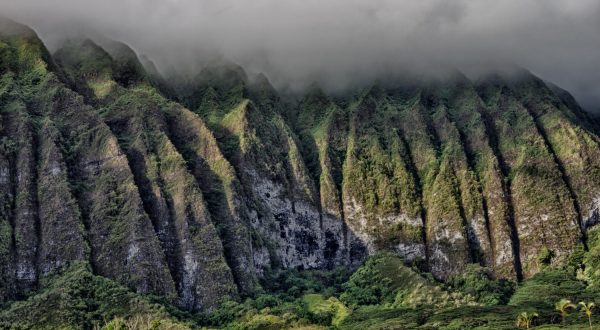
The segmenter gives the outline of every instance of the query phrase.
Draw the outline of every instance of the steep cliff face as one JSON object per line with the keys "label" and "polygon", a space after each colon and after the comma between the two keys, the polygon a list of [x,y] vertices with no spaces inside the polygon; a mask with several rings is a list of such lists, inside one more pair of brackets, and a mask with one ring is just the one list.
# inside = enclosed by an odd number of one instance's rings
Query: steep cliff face
{"label": "steep cliff face", "polygon": [[[226,153],[239,173],[257,168],[243,186],[262,187],[256,195],[270,197],[272,191],[291,199],[307,195],[319,213],[321,240],[325,237],[324,264],[331,264],[331,249],[335,246],[337,257],[347,263],[368,253],[384,249],[395,251],[407,260],[419,263],[441,280],[460,273],[468,263],[480,263],[493,268],[497,276],[519,279],[530,276],[547,264],[562,264],[573,249],[585,248],[588,218],[595,219],[596,206],[593,198],[584,196],[597,190],[597,163],[598,141],[594,124],[569,97],[526,72],[503,78],[494,76],[474,83],[458,73],[440,81],[422,80],[380,84],[334,101],[314,87],[294,106],[283,101],[263,82],[250,84],[240,69],[223,66],[203,75],[212,78],[202,80],[182,100],[209,122],[226,150],[234,143],[233,153]],[[283,132],[292,131],[292,139],[283,137],[270,126],[268,119],[277,124],[284,118]],[[281,157],[265,151],[264,145],[275,146],[284,153]],[[284,189],[264,183],[271,172]],[[296,149],[300,151],[300,171],[294,171]],[[286,190],[287,181],[308,192]],[[282,207],[262,197],[272,211]],[[582,166],[587,167],[588,180],[581,180]],[[288,242],[287,236],[273,236],[270,240]]]}
{"label": "steep cliff face", "polygon": [[8,248],[3,256],[13,261],[2,265],[2,274],[9,274],[7,297],[17,297],[35,288],[40,276],[62,268],[75,261],[88,260],[98,274],[117,279],[141,292],[153,292],[166,295],[173,293],[173,284],[165,267],[166,261],[142,204],[126,159],[109,129],[79,95],[66,88],[52,70],[53,64],[43,45],[32,32],[17,26],[18,33],[2,35],[3,56],[2,105],[3,139],[8,149],[3,155],[10,174],[3,192],[9,206],[8,221],[11,225]]}
{"label": "steep cliff face", "polygon": [[567,93],[525,72],[509,77],[494,76],[474,83],[458,73],[441,80],[409,79],[378,84],[332,98],[314,85],[296,100],[283,99],[263,75],[250,81],[242,68],[232,64],[210,65],[189,83],[166,84],[146,58],[147,73],[133,50],[122,44],[104,41],[101,46],[90,40],[69,42],[51,57],[33,31],[16,23],[1,21],[0,36],[0,302],[21,297],[35,289],[41,279],[74,263],[87,263],[96,274],[113,279],[139,292],[160,294],[192,311],[212,309],[224,300],[255,292],[264,273],[278,268],[323,269],[357,264],[376,251],[389,250],[443,280],[463,272],[470,262],[489,266],[497,277],[519,279],[531,276],[547,264],[563,264],[575,249],[584,249],[585,273],[591,283],[600,284],[598,231],[596,225],[600,220],[600,140],[597,126]]}
{"label": "steep cliff face", "polygon": [[[80,81],[82,90],[91,90],[90,102],[96,104],[96,111],[117,138],[120,148],[124,151],[145,211],[151,221],[166,258],[168,269],[183,307],[196,310],[214,307],[222,300],[236,296],[236,290],[231,271],[225,260],[223,248],[216,227],[222,224],[236,226],[231,220],[212,219],[199,182],[188,169],[187,162],[177,148],[187,148],[188,141],[179,138],[172,140],[170,135],[192,131],[190,139],[199,132],[170,127],[173,117],[182,115],[186,110],[166,100],[148,85],[135,54],[118,43],[112,56],[91,41],[87,40],[81,43],[71,44],[57,53],[56,57],[59,64],[73,81]],[[97,62],[107,65],[88,73],[80,67],[92,68]],[[225,241],[236,241],[233,237]]]}
{"label": "steep cliff face", "polygon": [[195,85],[190,88],[189,95],[182,97],[194,111],[205,119],[215,135],[227,158],[233,166],[243,189],[243,201],[254,237],[254,261],[257,271],[274,267],[322,268],[347,263],[349,258],[347,250],[347,229],[341,218],[324,215],[314,181],[311,177],[295,134],[282,115],[284,104],[264,77],[251,84],[240,67],[228,65],[216,68],[209,68],[201,73]]}

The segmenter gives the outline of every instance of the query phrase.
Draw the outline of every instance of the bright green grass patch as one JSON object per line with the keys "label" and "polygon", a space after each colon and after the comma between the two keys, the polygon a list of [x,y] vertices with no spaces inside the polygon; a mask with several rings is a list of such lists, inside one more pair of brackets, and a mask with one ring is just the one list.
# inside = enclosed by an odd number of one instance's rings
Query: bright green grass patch
{"label": "bright green grass patch", "polygon": [[350,313],[349,309],[335,297],[331,297],[326,299],[321,294],[308,294],[303,297],[303,301],[307,307],[307,311],[312,314],[314,318],[318,320],[320,324],[330,324],[334,326],[338,326],[347,318]]}

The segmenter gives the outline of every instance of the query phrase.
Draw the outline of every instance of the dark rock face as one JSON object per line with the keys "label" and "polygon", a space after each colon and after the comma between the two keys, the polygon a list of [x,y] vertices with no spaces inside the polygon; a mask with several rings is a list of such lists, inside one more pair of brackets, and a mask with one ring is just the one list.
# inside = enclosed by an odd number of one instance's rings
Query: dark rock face
{"label": "dark rock face", "polygon": [[[445,80],[377,85],[334,100],[315,87],[294,104],[281,99],[264,76],[251,84],[242,69],[230,63],[206,68],[191,84],[170,86],[151,69],[147,74],[131,49],[119,43],[100,46],[91,41],[69,43],[52,57],[31,29],[2,20],[0,44],[0,302],[21,297],[36,288],[39,280],[74,263],[88,263],[96,274],[114,279],[137,291],[161,294],[189,310],[210,310],[226,299],[256,291],[263,272],[278,268],[321,269],[358,264],[372,253],[386,249],[425,267],[441,280],[463,271],[469,262],[489,266],[498,277],[518,279],[536,274],[544,264],[563,264],[573,250],[586,245],[586,276],[597,282],[599,248],[596,225],[600,218],[600,139],[597,126],[567,93],[525,72],[510,79],[494,77],[475,83],[458,74]],[[163,87],[174,100],[163,97]]]}

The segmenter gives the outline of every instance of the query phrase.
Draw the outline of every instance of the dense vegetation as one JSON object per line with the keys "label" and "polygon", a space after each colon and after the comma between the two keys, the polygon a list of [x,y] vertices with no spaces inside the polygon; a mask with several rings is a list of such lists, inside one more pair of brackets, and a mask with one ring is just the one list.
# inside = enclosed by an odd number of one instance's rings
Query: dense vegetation
{"label": "dense vegetation", "polygon": [[45,279],[40,292],[23,301],[8,304],[0,313],[0,327],[12,329],[79,328],[112,329],[184,329],[207,328],[242,329],[507,329],[515,329],[518,322],[537,314],[530,322],[531,327],[547,329],[555,328],[586,329],[600,321],[597,311],[591,308],[591,319],[587,318],[582,302],[589,306],[598,296],[598,292],[589,288],[588,283],[577,278],[577,270],[571,267],[549,268],[519,284],[490,278],[489,271],[475,264],[470,264],[467,272],[445,284],[435,281],[430,274],[423,274],[405,265],[401,259],[391,254],[381,254],[370,258],[351,275],[345,268],[329,271],[282,271],[265,275],[263,282],[264,290],[242,299],[224,302],[218,309],[198,314],[186,313],[157,296],[141,296],[110,280],[92,274],[90,269],[82,265],[75,265],[61,275]]}
{"label": "dense vegetation", "polygon": [[497,329],[532,326],[586,328],[598,322],[593,305],[600,284],[600,142],[599,127],[567,93],[524,71],[509,77],[492,77],[473,82],[457,72],[442,79],[392,79],[333,97],[315,86],[297,97],[281,96],[262,75],[249,78],[241,67],[231,63],[210,64],[195,77],[175,82],[162,78],[147,58],[142,65],[132,48],[114,41],[70,40],[52,56],[32,29],[0,18],[0,328],[184,329],[189,328],[270,329],[293,328],[388,329]]}

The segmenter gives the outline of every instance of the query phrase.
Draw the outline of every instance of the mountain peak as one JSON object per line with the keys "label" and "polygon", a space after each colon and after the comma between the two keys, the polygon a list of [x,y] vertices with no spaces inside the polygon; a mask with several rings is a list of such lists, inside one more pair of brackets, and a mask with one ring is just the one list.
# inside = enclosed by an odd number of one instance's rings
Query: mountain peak
{"label": "mountain peak", "polygon": [[16,22],[12,20],[2,16],[0,16],[0,36],[10,36],[33,37],[38,37],[34,30],[27,26]]}
{"label": "mountain peak", "polygon": [[89,37],[82,39],[73,39],[65,41],[61,47],[56,51],[54,56],[61,67],[75,80],[90,81],[111,79],[125,86],[128,86],[135,83],[147,82],[147,74],[136,53],[129,47],[123,43],[104,39],[99,43]]}

